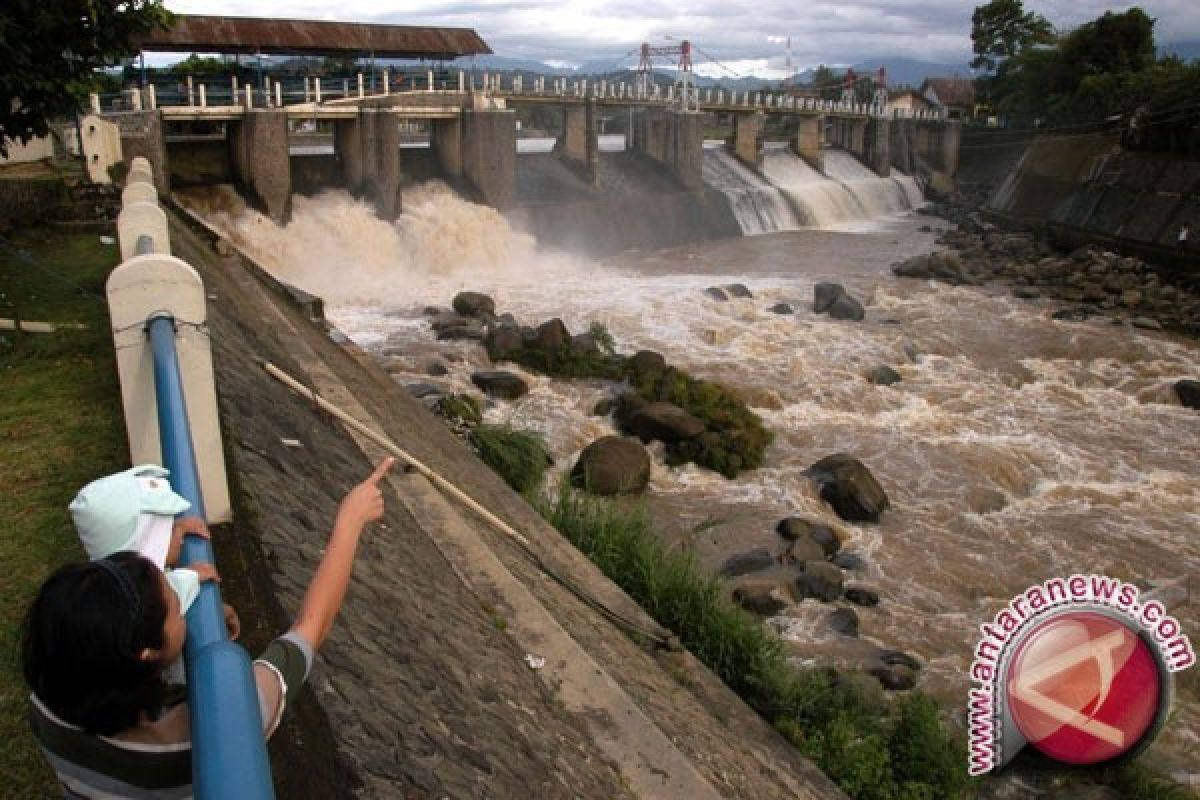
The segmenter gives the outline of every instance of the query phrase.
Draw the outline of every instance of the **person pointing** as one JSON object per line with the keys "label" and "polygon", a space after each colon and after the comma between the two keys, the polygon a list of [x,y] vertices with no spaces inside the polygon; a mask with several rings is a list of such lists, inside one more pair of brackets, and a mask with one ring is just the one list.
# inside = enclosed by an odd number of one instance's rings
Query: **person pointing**
{"label": "person pointing", "polygon": [[[134,798],[190,797],[193,780],[189,709],[185,693],[166,680],[165,669],[182,651],[187,629],[179,598],[156,563],[137,552],[126,550],[86,563],[63,565],[43,583],[27,612],[21,635],[21,656],[24,679],[31,690],[29,720],[36,738],[70,798]],[[341,500],[323,557],[311,579],[292,627],[267,646],[252,665],[265,737],[270,736],[309,675],[315,653],[325,641],[343,603],[364,526],[381,518],[385,510],[381,483],[395,461],[388,457]]]}

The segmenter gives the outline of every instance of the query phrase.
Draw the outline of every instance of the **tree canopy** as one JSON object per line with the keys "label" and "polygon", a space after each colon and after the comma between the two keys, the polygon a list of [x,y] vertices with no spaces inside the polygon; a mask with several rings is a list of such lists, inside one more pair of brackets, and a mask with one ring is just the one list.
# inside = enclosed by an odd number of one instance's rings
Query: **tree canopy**
{"label": "tree canopy", "polygon": [[51,117],[74,114],[83,98],[97,84],[96,70],[135,53],[131,40],[154,29],[168,25],[172,17],[159,0],[4,0],[0,5],[0,151],[6,152],[5,137],[23,142],[47,134]]}
{"label": "tree canopy", "polygon": [[1041,15],[1025,11],[1021,0],[993,0],[985,5],[977,7],[973,12],[971,35],[975,57],[971,63],[971,67],[995,73],[1007,60],[1018,56],[1037,45],[1051,44],[1054,40],[1054,31],[1049,21]]}

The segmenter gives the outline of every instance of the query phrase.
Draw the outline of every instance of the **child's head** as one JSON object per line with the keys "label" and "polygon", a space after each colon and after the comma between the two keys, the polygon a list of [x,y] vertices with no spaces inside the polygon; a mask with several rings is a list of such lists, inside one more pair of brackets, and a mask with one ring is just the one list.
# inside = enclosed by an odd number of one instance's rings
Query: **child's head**
{"label": "child's head", "polygon": [[162,708],[165,687],[160,676],[163,667],[179,656],[187,630],[176,593],[170,590],[162,570],[145,558],[133,552],[121,552],[93,562],[65,565],[44,582],[28,611],[22,631],[21,650],[24,679],[43,704],[59,718],[94,734],[111,735],[132,728],[143,714],[154,718]]}
{"label": "child's head", "polygon": [[179,544],[173,535],[174,516],[190,508],[190,503],[172,490],[167,479],[168,471],[153,465],[144,465],[96,480],[81,489],[69,507],[78,533],[89,559],[98,559],[123,550],[137,551],[161,568],[178,557]]}

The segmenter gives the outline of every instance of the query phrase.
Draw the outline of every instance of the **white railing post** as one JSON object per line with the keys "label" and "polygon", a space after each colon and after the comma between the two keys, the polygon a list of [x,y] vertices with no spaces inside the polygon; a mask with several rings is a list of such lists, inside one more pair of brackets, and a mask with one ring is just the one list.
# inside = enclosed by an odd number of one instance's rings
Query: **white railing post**
{"label": "white railing post", "polygon": [[321,77],[314,77],[314,99],[315,103],[320,104],[322,101]]}
{"label": "white railing post", "polygon": [[96,93],[89,93],[89,102],[92,113],[98,115],[102,113],[101,103],[99,95]]}
{"label": "white railing post", "polygon": [[203,82],[199,86],[199,104],[201,108],[207,107],[207,99],[206,86]]}
{"label": "white railing post", "polygon": [[189,74],[186,77],[187,103],[188,107],[193,107],[195,104],[194,81],[193,76]]}
{"label": "white railing post", "polygon": [[364,98],[364,82],[363,75],[360,71],[357,75],[357,94],[359,98]]}

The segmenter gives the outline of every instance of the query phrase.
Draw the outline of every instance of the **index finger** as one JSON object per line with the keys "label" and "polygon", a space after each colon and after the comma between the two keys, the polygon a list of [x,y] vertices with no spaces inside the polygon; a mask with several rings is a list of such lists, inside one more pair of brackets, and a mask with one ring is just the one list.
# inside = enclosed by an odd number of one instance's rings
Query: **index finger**
{"label": "index finger", "polygon": [[390,456],[381,461],[380,463],[366,480],[365,483],[376,484],[383,478],[393,465],[396,459]]}

